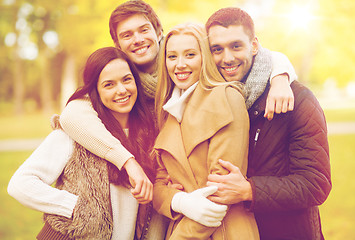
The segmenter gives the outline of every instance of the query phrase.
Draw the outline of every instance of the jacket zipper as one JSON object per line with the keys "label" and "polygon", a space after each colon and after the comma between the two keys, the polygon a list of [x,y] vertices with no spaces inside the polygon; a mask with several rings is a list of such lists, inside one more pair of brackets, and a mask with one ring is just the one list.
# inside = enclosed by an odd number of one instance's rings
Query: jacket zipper
{"label": "jacket zipper", "polygon": [[254,140],[254,147],[255,149],[259,136],[261,130],[258,128],[255,135]]}

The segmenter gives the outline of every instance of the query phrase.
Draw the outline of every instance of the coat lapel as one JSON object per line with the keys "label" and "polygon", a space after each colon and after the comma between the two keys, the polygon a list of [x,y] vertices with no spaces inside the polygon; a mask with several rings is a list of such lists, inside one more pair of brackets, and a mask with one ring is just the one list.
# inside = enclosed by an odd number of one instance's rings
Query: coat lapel
{"label": "coat lapel", "polygon": [[196,184],[197,184],[193,173],[190,165],[188,161],[181,133],[181,129],[180,125],[177,121],[173,116],[169,115],[168,118],[160,132],[156,140],[154,148],[158,150],[163,150],[169,153],[175,159],[181,164],[186,171],[186,173],[191,180]]}
{"label": "coat lapel", "polygon": [[215,133],[228,124],[234,119],[226,95],[226,86],[222,86],[213,88],[214,91],[203,89],[199,83],[187,106],[181,123],[182,135],[187,157],[189,156],[197,145],[212,137]]}

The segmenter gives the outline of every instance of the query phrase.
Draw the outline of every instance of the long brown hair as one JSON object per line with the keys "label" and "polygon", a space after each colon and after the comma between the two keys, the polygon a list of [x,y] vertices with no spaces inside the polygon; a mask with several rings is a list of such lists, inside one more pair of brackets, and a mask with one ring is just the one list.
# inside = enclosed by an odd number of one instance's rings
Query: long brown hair
{"label": "long brown hair", "polygon": [[[138,71],[132,61],[127,57],[125,53],[118,49],[113,47],[105,47],[97,50],[90,55],[85,65],[83,75],[84,85],[81,87],[69,98],[68,103],[73,100],[89,95],[92,104],[100,119],[111,134],[119,140],[123,146],[135,156],[137,161],[142,167],[149,178],[154,182],[155,165],[150,155],[151,150],[156,136],[156,132],[152,114],[147,105],[143,91]],[[129,132],[128,137],[124,132],[121,126],[108,108],[106,108],[102,102],[97,89],[97,83],[101,72],[106,65],[114,59],[121,59],[127,62],[129,66],[136,83],[138,95],[135,103],[129,115]],[[120,172],[112,163],[108,162],[110,170],[110,180],[114,183],[125,184],[129,184],[127,173],[123,168]]]}

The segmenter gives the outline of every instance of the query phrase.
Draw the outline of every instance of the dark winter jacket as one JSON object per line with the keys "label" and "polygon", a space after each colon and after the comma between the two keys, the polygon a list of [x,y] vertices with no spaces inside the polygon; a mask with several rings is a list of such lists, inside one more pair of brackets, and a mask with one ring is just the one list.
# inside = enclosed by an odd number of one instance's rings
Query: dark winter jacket
{"label": "dark winter jacket", "polygon": [[295,99],[295,107],[293,111],[283,114],[276,114],[273,120],[269,121],[263,117],[268,90],[259,98],[249,110],[250,124],[250,136],[248,178],[252,186],[253,200],[250,205],[250,210],[254,212],[262,240],[267,239],[291,239],[314,240],[323,238],[318,208],[327,198],[331,189],[330,166],[326,122],[322,109],[311,91],[295,80],[291,85]]}

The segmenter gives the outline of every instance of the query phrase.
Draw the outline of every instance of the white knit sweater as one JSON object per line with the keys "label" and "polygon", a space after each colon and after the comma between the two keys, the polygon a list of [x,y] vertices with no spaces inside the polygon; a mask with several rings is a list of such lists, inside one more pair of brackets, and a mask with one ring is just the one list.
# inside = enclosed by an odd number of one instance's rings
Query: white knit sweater
{"label": "white knit sweater", "polygon": [[[54,130],[19,168],[12,177],[8,186],[8,193],[24,205],[33,209],[46,213],[60,215],[66,217],[71,218],[78,196],[70,193],[65,190],[60,190],[51,186],[59,177],[69,160],[73,152],[74,147],[72,139],[61,130]],[[127,188],[111,184],[110,186],[113,217],[113,228],[112,239],[116,239],[129,240],[134,238],[136,220],[138,208],[138,203]]]}

